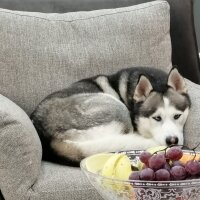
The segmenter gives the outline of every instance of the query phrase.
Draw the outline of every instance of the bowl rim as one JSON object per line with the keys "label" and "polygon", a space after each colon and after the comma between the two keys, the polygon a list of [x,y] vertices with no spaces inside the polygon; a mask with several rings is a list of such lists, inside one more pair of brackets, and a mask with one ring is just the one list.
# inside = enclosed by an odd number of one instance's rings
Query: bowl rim
{"label": "bowl rim", "polygon": [[[160,186],[158,185],[164,186],[160,184],[164,184],[170,186],[179,187],[184,183],[189,185],[185,185],[188,186],[192,184],[190,183],[196,184],[194,183],[199,183],[200,185],[200,178],[195,179],[179,180],[161,181],[154,181],[136,180],[123,180],[115,178],[111,178],[103,176],[99,173],[99,174],[92,172],[88,170],[87,169],[85,165],[86,160],[91,156],[89,156],[80,161],[80,166],[81,170],[85,173],[87,172],[88,174],[93,176],[94,177],[104,179],[110,181],[112,181],[120,183],[126,183],[135,185],[141,186],[141,185],[145,187],[145,185],[149,187],[149,185]],[[106,152],[109,153],[123,153],[127,154],[127,153],[135,151],[136,152],[140,152],[145,150],[129,150],[129,151],[111,152]],[[195,151],[190,150],[185,150],[183,149],[184,152],[188,153],[192,153]],[[196,151],[195,152],[200,154],[200,151]]]}

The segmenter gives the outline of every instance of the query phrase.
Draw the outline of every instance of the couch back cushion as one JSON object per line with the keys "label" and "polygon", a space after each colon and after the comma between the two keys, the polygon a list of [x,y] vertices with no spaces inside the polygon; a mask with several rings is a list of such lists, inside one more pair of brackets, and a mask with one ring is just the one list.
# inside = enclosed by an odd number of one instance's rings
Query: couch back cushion
{"label": "couch back cushion", "polygon": [[30,114],[38,103],[47,95],[57,90],[63,89],[73,82],[97,74],[110,74],[122,68],[141,65],[144,66],[154,66],[169,71],[171,67],[171,43],[169,31],[170,29],[170,14],[168,2],[162,0],[128,7],[112,9],[61,14],[52,14],[12,11],[4,9],[0,9],[0,64],[1,68],[0,79],[0,93],[13,100],[29,114]]}
{"label": "couch back cushion", "polygon": [[[182,75],[192,81],[199,84],[200,82],[200,62],[198,54],[198,50],[195,31],[193,13],[193,0],[167,0],[170,6],[170,29],[172,44],[172,64],[176,65]],[[101,9],[116,8],[121,7],[130,6],[147,2],[154,1],[152,0],[5,0],[0,2],[0,7],[3,8],[15,10],[21,10],[39,12],[45,12],[49,13],[56,12],[62,13],[66,12],[85,11]]]}

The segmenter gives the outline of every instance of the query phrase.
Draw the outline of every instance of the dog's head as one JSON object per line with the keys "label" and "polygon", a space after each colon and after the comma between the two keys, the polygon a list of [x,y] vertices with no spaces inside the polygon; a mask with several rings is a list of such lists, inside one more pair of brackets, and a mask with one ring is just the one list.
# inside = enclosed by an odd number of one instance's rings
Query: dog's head
{"label": "dog's head", "polygon": [[143,75],[140,76],[139,80],[135,89],[133,98],[135,102],[139,105],[138,114],[136,117],[135,122],[137,127],[137,131],[142,135],[146,137],[153,138],[161,145],[168,145],[177,144],[182,145],[184,140],[183,137],[183,128],[189,113],[190,105],[190,101],[189,97],[187,93],[187,89],[185,81],[176,68],[175,68],[170,71],[167,79],[166,88],[164,92],[155,91],[151,83],[147,77]]}

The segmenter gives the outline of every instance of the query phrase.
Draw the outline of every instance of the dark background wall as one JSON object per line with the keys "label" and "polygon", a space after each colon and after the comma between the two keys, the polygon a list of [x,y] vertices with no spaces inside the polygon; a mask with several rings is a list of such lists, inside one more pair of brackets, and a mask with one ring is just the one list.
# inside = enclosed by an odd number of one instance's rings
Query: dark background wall
{"label": "dark background wall", "polygon": [[200,0],[194,0],[194,10],[195,22],[197,37],[198,43],[199,53],[200,51]]}

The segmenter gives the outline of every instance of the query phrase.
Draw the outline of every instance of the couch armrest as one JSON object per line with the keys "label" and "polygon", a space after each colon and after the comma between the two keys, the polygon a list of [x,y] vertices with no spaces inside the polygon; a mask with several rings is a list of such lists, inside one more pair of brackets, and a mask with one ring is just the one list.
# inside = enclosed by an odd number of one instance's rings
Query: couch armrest
{"label": "couch armrest", "polygon": [[6,98],[0,95],[0,152],[0,188],[3,195],[6,200],[28,200],[32,192],[31,188],[37,179],[40,171],[41,163],[41,154],[42,150],[40,141],[35,129],[26,113],[15,104]]}

